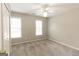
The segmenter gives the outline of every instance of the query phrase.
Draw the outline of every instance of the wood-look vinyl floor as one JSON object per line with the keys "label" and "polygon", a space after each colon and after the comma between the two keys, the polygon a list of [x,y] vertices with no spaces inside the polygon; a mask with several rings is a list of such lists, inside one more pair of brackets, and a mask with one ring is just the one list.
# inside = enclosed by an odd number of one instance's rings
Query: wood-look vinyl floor
{"label": "wood-look vinyl floor", "polygon": [[48,40],[41,40],[39,41],[31,42],[25,43],[14,45],[12,47],[11,56],[79,56],[79,51],[69,48],[65,46],[59,44],[55,42]]}

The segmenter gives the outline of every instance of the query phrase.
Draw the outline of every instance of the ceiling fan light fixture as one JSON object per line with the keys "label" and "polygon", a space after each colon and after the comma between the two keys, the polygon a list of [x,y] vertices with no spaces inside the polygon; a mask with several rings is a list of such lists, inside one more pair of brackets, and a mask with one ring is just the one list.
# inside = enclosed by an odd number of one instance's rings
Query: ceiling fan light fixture
{"label": "ceiling fan light fixture", "polygon": [[46,11],[50,10],[49,9],[49,7],[45,8]]}
{"label": "ceiling fan light fixture", "polygon": [[47,12],[43,12],[43,16],[46,17],[47,17]]}

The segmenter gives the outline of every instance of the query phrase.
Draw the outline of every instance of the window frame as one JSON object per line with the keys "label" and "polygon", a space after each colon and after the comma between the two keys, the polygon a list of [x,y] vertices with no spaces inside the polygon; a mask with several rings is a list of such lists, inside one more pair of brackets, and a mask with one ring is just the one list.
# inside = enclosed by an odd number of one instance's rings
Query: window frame
{"label": "window frame", "polygon": [[[37,20],[35,21],[36,31],[35,31],[35,34],[36,36],[40,36],[43,35],[43,21],[42,20]],[[37,22],[41,22],[41,26],[37,27]],[[41,27],[41,30],[39,30],[37,28]],[[41,31],[41,33],[39,33],[38,31]],[[38,33],[37,32],[38,32]]]}
{"label": "window frame", "polygon": [[[11,32],[11,38],[21,38],[22,37],[22,33],[21,33],[22,32],[22,29],[21,28],[22,28],[21,19],[20,17],[12,17],[10,18],[10,32]],[[15,27],[14,26],[12,27],[12,24],[11,24],[13,20],[12,19],[18,19],[19,21],[20,26],[15,26]],[[13,33],[15,32],[12,32],[12,28],[14,29],[14,31],[18,31],[18,30],[15,30],[15,29],[19,29],[19,32],[15,33],[16,34],[19,33],[18,37],[17,35],[13,36],[14,35]],[[15,22],[15,21],[14,21]],[[20,33],[19,32],[20,32]],[[13,34],[13,35],[12,35]]]}

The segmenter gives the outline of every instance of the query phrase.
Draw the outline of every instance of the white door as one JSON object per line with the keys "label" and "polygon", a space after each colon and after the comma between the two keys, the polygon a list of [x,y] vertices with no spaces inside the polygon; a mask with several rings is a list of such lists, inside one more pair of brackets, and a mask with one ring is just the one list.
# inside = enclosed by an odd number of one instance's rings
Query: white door
{"label": "white door", "polygon": [[9,32],[9,12],[5,4],[2,4],[2,9],[3,21],[3,50],[7,52],[9,55],[10,53],[10,45]]}

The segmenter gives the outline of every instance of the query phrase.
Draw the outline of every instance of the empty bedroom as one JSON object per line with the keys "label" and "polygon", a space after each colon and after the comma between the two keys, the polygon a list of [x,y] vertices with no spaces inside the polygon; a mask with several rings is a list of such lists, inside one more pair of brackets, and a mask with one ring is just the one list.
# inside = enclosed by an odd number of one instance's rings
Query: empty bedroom
{"label": "empty bedroom", "polygon": [[0,20],[0,51],[1,51],[0,55],[15,56],[79,56],[79,4],[77,3],[0,3],[0,17],[1,15]]}

